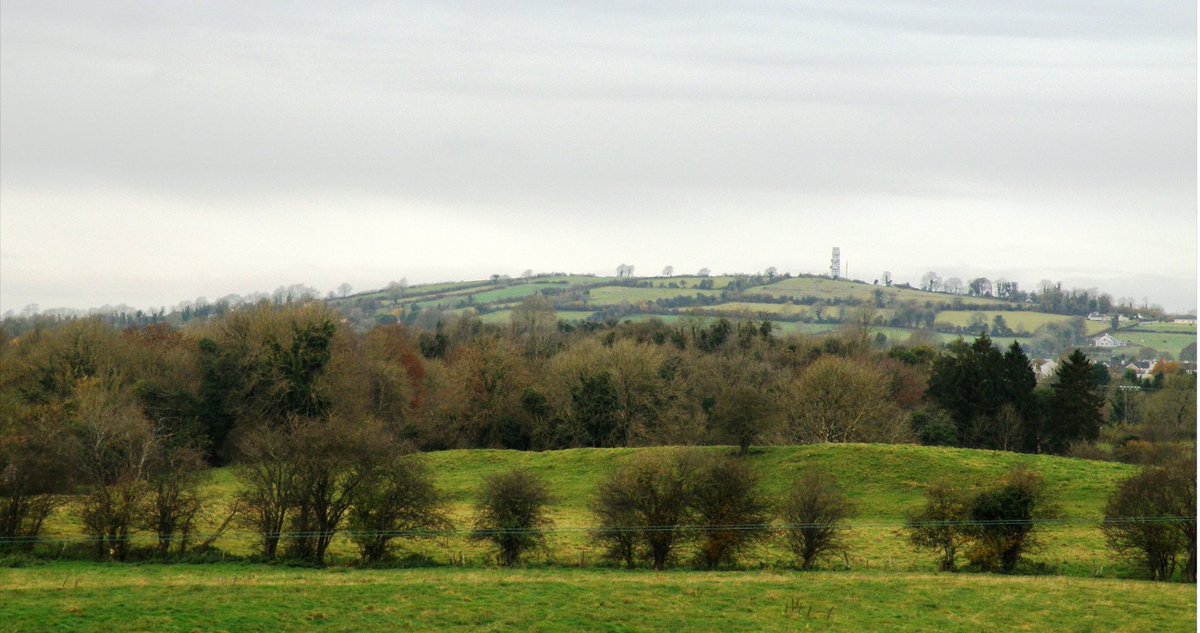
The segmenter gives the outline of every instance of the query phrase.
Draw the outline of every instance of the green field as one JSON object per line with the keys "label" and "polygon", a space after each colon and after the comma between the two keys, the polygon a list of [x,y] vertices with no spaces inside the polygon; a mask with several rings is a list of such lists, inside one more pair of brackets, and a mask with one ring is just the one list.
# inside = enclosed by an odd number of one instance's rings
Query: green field
{"label": "green field", "polygon": [[904,288],[890,287],[817,277],[797,277],[747,289],[746,294],[762,294],[774,296],[789,296],[798,297],[812,296],[825,301],[836,302],[851,299],[862,301],[875,301],[875,290],[881,291],[883,300],[887,302],[912,300],[922,305],[926,302],[931,302],[935,305],[949,305],[958,299],[964,305],[1007,306],[1006,302],[990,298],[927,292]]}
{"label": "green field", "polygon": [[[1135,576],[1137,571],[1112,557],[1097,526],[1105,500],[1120,480],[1136,471],[1122,464],[1000,452],[899,445],[844,444],[761,448],[749,455],[751,466],[762,475],[764,492],[776,499],[805,468],[816,466],[832,472],[859,511],[848,535],[848,558],[828,563],[836,569],[848,563],[853,570],[924,572],[936,570],[932,556],[912,550],[900,529],[906,515],[922,505],[925,486],[946,477],[965,487],[985,485],[1016,464],[1027,463],[1045,475],[1069,524],[1044,526],[1044,549],[1030,559],[1055,573],[1077,576]],[[482,450],[433,452],[425,455],[440,488],[449,496],[454,523],[462,529],[469,528],[476,491],[487,474],[519,465],[547,478],[556,499],[552,512],[557,530],[548,537],[548,547],[533,556],[533,563],[558,565],[601,564],[601,552],[589,541],[586,529],[594,524],[588,506],[597,482],[625,457],[640,449],[580,449],[542,452]],[[461,557],[473,565],[490,565],[490,553],[481,544],[457,535],[411,544],[409,549],[437,563]],[[239,486],[232,469],[214,470],[206,493],[216,506],[202,532],[210,529]],[[791,566],[791,558],[778,543],[767,543],[749,552],[741,564],[747,568]],[[77,539],[81,533],[77,520],[68,506],[48,523],[45,534],[51,539]],[[257,538],[243,529],[226,535],[218,546],[232,555],[252,555]],[[331,550],[334,561],[353,561],[355,552],[348,540],[338,537]],[[710,447],[702,450],[728,452],[728,447]],[[138,542],[149,544],[152,536],[145,533]],[[687,565],[689,556],[685,553],[679,563]]]}
{"label": "green field", "polygon": [[[788,320],[805,318],[814,320],[817,316],[817,310],[810,306],[787,303],[728,302],[716,305],[703,307],[707,311],[715,311],[732,314],[747,313],[754,315],[764,314],[775,318]],[[842,319],[847,322],[852,321],[859,307],[850,305],[837,305],[835,306],[822,306],[822,316],[827,319]],[[886,322],[892,319],[894,315],[894,310],[885,308],[874,310],[874,317]]]}
{"label": "green field", "polygon": [[[498,310],[480,315],[480,320],[486,323],[507,323],[511,322],[512,310]],[[556,316],[559,320],[570,321],[575,321],[584,320],[596,313],[592,311],[578,311],[560,310],[556,312]]]}
{"label": "green field", "polygon": [[[484,286],[490,282],[484,280],[477,280],[473,281],[449,282],[408,286],[403,291],[403,299],[436,294],[451,293],[461,291],[468,291],[473,288]],[[345,299],[352,300],[356,298],[365,297],[383,298],[389,296],[385,290],[353,295]],[[343,299],[335,299],[335,305]]]}
{"label": "green field", "polygon": [[465,300],[477,305],[513,301],[539,292],[543,289],[550,288],[560,289],[568,287],[562,284],[540,282],[514,285],[495,289],[476,288],[433,299],[415,302],[421,309],[438,308],[447,309],[457,307]]}
{"label": "green field", "polygon": [[809,306],[786,303],[762,303],[740,302],[729,302],[711,306],[705,309],[733,313],[748,312],[754,314],[763,314],[790,319],[808,317],[813,314]]}
{"label": "green field", "polygon": [[[672,308],[673,314],[651,315],[643,312],[655,309],[654,300],[702,295],[719,296],[737,277],[719,276],[706,278],[691,276],[637,278],[648,287],[615,285],[623,281],[615,277],[564,275],[521,280],[502,280],[499,285],[477,282],[460,282],[413,287],[399,305],[384,305],[379,313],[403,316],[413,306],[461,314],[471,305],[491,308],[480,318],[487,323],[505,323],[510,320],[512,307],[523,298],[548,288],[586,292],[584,303],[596,309],[626,305],[632,307],[636,314],[622,316],[621,321],[643,321],[654,317],[670,323],[685,315],[691,308]],[[795,298],[815,297],[826,303],[821,316],[825,319],[851,319],[857,307],[846,302],[875,303],[877,290],[886,303],[910,301],[942,309],[936,318],[939,324],[965,328],[973,317],[982,316],[990,323],[997,315],[1002,315],[1011,329],[1033,333],[1043,325],[1071,320],[1071,316],[1007,309],[1011,304],[997,299],[932,293],[905,288],[879,286],[818,277],[794,277],[747,289],[745,293]],[[818,318],[812,306],[793,303],[758,302],[750,300],[695,307],[702,312],[735,318],[744,315],[775,320],[779,334],[822,334],[839,328],[838,324],[799,322]],[[1177,357],[1181,349],[1195,340],[1195,326],[1188,324],[1155,324],[1154,330],[1139,328],[1121,330],[1121,337],[1132,345],[1149,346]],[[906,342],[913,330],[879,325],[872,330],[884,333],[893,344]],[[571,302],[572,310],[559,311],[560,319],[579,320],[595,313]],[[1087,335],[1096,335],[1108,329],[1109,323],[1086,321]],[[1015,340],[1028,347],[1029,337],[1002,337],[994,341],[1005,348]],[[888,321],[895,313],[894,307],[875,309],[876,317]],[[992,310],[947,309],[956,306],[972,305],[997,308]],[[957,334],[937,334],[943,344],[959,338]],[[715,287],[703,290],[696,287],[705,278]]]}
{"label": "green field", "polygon": [[562,284],[546,283],[538,282],[512,286],[471,295],[477,304],[507,301],[523,298],[540,292],[544,289],[562,289],[568,287]]}
{"label": "green field", "polygon": [[736,278],[732,276],[714,276],[704,277],[681,275],[683,276],[663,277],[659,277],[647,279],[639,279],[639,281],[649,281],[655,287],[669,288],[672,284],[679,286],[685,286],[689,288],[695,288],[702,280],[710,280],[713,284],[713,288],[718,290],[726,288]]}
{"label": "green field", "polygon": [[[870,332],[883,332],[893,344],[904,344],[917,331],[910,328],[883,327],[871,327]],[[991,337],[993,345],[1003,348],[1007,348],[1015,341],[1027,349],[1032,340],[1030,337]],[[973,340],[975,336],[946,333],[929,332],[943,344],[951,343],[961,338],[968,343]]]}
{"label": "green field", "polygon": [[[806,334],[810,335],[827,333],[843,327],[839,324],[819,323],[809,323],[793,321],[783,321],[777,320],[773,322],[776,335]],[[639,322],[653,319],[657,319],[669,324],[677,321],[688,316],[675,314],[667,315],[659,315],[633,315],[622,317],[621,321]],[[715,319],[718,317],[700,317],[709,320]],[[736,316],[732,312],[729,316]]]}
{"label": "green field", "polygon": [[[1134,580],[1140,572],[1112,556],[1097,526],[1106,497],[1136,468],[1122,464],[1000,452],[901,445],[842,444],[760,448],[746,458],[762,479],[763,492],[777,498],[804,469],[818,466],[834,475],[859,512],[847,535],[848,555],[824,561],[815,572],[796,572],[790,555],[774,542],[748,552],[736,570],[694,572],[685,547],[674,571],[611,569],[586,534],[594,522],[588,509],[597,481],[639,449],[580,449],[537,453],[493,450],[447,451],[424,454],[460,530],[469,527],[476,493],[487,474],[520,466],[546,479],[553,491],[553,529],[544,548],[526,557],[521,569],[497,569],[488,549],[457,534],[405,545],[411,557],[405,568],[367,569],[351,567],[355,554],[346,539],[336,539],[327,569],[233,562],[201,564],[109,564],[61,561],[0,570],[0,630],[156,631],[327,630],[651,631],[656,630],[819,630],[975,631],[979,630],[1156,631],[1195,629],[1195,586]],[[1029,559],[1044,575],[939,574],[931,554],[912,550],[901,529],[905,515],[922,505],[925,487],[948,477],[968,488],[984,486],[1016,464],[1027,464],[1045,477],[1066,524],[1041,526],[1041,546]],[[233,468],[213,470],[204,492],[218,506],[209,517],[213,521],[240,486]],[[252,554],[256,538],[242,527],[217,544],[231,556]],[[69,540],[80,532],[67,507],[48,524],[49,536]],[[729,453],[729,447],[708,447],[705,451]]]}
{"label": "green field", "polygon": [[1197,331],[1197,324],[1173,323],[1159,323],[1157,324],[1149,324],[1139,325],[1135,328],[1139,331],[1148,332],[1182,333],[1195,335]]}
{"label": "green field", "polygon": [[890,574],[843,572],[664,572],[581,569],[463,569],[454,567],[380,570],[310,569],[229,564],[191,565],[126,565],[83,563],[55,563],[29,568],[0,570],[0,631],[376,631],[815,631],[927,631],[966,632],[1006,630],[1094,632],[1195,630],[1195,586],[1086,578],[1012,577],[971,574]]}
{"label": "green field", "polygon": [[1123,329],[1114,333],[1114,337],[1126,344],[1151,348],[1163,352],[1170,353],[1173,357],[1177,358],[1184,347],[1196,342],[1197,338],[1195,334],[1173,333],[1146,331],[1138,327],[1128,329]]}
{"label": "green field", "polygon": [[659,299],[667,299],[679,297],[690,297],[698,295],[720,295],[720,290],[701,290],[693,287],[685,288],[679,288],[616,286],[603,286],[590,289],[588,303],[597,306],[606,306],[619,305],[623,303],[636,304],[643,302],[649,302]]}
{"label": "green field", "polygon": [[[1002,316],[1009,328],[1015,331],[1024,331],[1031,334],[1044,325],[1065,322],[1078,317],[1027,311],[963,311],[947,310],[939,312],[936,318],[936,322],[959,327],[966,327],[975,316],[982,316],[990,325],[997,315]],[[1111,324],[1107,322],[1085,321],[1086,330],[1089,335],[1096,334],[1110,329]]]}

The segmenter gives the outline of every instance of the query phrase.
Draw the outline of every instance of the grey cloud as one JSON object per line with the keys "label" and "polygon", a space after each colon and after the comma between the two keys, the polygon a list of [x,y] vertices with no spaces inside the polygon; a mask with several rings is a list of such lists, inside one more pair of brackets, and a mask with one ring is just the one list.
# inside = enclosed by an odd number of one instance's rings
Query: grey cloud
{"label": "grey cloud", "polygon": [[[206,203],[214,213],[254,213],[234,201],[379,197],[454,207],[468,217],[486,218],[502,209],[544,221],[589,223],[597,210],[626,217],[651,216],[720,190],[734,209],[763,195],[804,200],[841,196],[843,208],[859,200],[913,197],[960,202],[965,218],[993,212],[980,201],[1092,214],[1092,222],[1118,221],[1135,208],[1157,222],[1195,227],[1196,43],[1194,3],[1062,2],[838,2],[694,3],[685,8],[641,3],[445,3],[271,4],[263,3],[10,3],[0,8],[0,154],[6,191],[131,189]],[[1174,249],[1194,259],[1195,243],[1159,227],[1134,229],[1171,238]],[[777,208],[766,220],[787,220]]]}

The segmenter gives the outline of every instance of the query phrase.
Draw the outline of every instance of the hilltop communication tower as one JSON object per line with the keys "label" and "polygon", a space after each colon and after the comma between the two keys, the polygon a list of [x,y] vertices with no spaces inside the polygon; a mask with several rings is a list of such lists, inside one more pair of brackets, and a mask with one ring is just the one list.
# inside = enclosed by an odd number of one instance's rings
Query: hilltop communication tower
{"label": "hilltop communication tower", "polygon": [[841,268],[840,247],[833,247],[830,268],[830,272],[831,278],[836,279],[840,278]]}

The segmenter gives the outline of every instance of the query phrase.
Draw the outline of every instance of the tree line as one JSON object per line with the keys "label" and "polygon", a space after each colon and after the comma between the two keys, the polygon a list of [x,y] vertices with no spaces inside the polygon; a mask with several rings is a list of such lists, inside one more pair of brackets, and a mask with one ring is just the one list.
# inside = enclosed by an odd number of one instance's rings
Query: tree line
{"label": "tree line", "polygon": [[[204,554],[234,520],[257,536],[259,560],[282,558],[324,564],[332,540],[340,535],[350,540],[364,565],[387,563],[403,555],[405,542],[457,534],[442,493],[422,460],[375,429],[312,420],[253,437],[246,446],[248,460],[237,467],[242,485],[225,523],[199,544],[190,539],[197,518],[211,501],[200,494],[194,467],[160,473],[157,479],[110,481],[86,494],[77,511],[100,560],[126,560],[131,554],[131,530],[148,530],[157,540],[148,553],[162,560]],[[598,482],[590,495],[591,538],[611,565],[661,570],[681,563],[708,570],[737,567],[750,549],[775,541],[791,554],[796,568],[808,571],[820,563],[849,566],[847,532],[859,510],[830,474],[816,466],[805,469],[775,498],[764,492],[760,477],[741,455],[664,447],[628,456]],[[988,485],[973,490],[951,480],[930,483],[923,507],[909,515],[903,530],[913,548],[932,553],[941,571],[1014,572],[1029,569],[1025,556],[1041,549],[1041,523],[1059,516],[1053,495],[1037,472],[1020,465]],[[1108,499],[1101,527],[1112,550],[1144,570],[1150,579],[1196,581],[1195,463],[1192,459],[1148,468],[1122,482]],[[547,479],[525,468],[490,473],[478,489],[469,538],[490,544],[497,565],[518,565],[531,550],[541,549],[554,525],[549,511],[556,500]],[[17,490],[8,481],[0,523],[0,550],[34,550],[38,525],[61,499],[30,489]]]}

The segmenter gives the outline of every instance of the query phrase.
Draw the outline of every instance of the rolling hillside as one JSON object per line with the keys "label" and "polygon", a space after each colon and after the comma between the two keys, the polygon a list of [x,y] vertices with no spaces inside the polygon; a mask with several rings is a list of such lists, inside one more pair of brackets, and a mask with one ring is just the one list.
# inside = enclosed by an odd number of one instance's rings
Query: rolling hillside
{"label": "rolling hillside", "polygon": [[[1028,348],[1043,327],[1065,324],[1080,317],[1034,311],[1031,305],[1008,302],[999,299],[923,291],[903,286],[888,286],[815,276],[695,276],[628,278],[579,275],[544,275],[518,279],[496,277],[491,279],[388,288],[329,301],[365,328],[377,322],[405,322],[428,328],[447,315],[478,314],[485,322],[499,324],[510,322],[512,309],[532,295],[544,295],[563,320],[619,321],[658,318],[668,322],[688,313],[709,317],[768,319],[776,323],[780,334],[823,334],[869,314],[873,324],[873,333],[900,344],[913,335],[918,324],[944,342],[976,334],[974,323],[984,322],[990,325],[1001,315],[1010,330],[991,334],[1005,345],[1015,340]],[[1122,329],[1129,357],[1139,354],[1139,346],[1175,355],[1196,339],[1195,328],[1160,323],[1152,330],[1134,325],[1136,329]],[[1087,337],[1109,331],[1108,321],[1082,321]],[[1040,355],[1055,354],[1043,344]],[[1086,345],[1081,338],[1074,345]]]}
{"label": "rolling hillside", "polygon": [[[756,448],[747,459],[761,478],[763,492],[775,499],[807,468],[818,467],[833,474],[858,511],[849,536],[850,551],[847,561],[852,569],[935,571],[932,556],[911,550],[900,529],[906,515],[923,504],[924,489],[932,482],[947,478],[968,489],[983,486],[1017,464],[1027,464],[1045,476],[1065,524],[1044,527],[1044,550],[1033,558],[1057,573],[1078,576],[1127,576],[1136,572],[1114,559],[1097,527],[1105,500],[1119,481],[1135,472],[1135,468],[1123,464],[1001,452],[902,445],[838,444]],[[642,449],[579,449],[541,452],[478,450],[433,452],[424,455],[439,488],[448,496],[456,526],[469,528],[476,491],[487,474],[516,467],[526,468],[548,480],[555,499],[552,513],[557,527],[539,561],[564,565],[601,564],[600,551],[588,540],[587,529],[595,523],[588,508],[597,482],[623,459]],[[413,544],[413,550],[438,562],[462,555],[469,564],[487,564],[487,549],[460,535]],[[201,533],[211,529],[240,486],[234,469],[213,470],[206,492],[215,507]],[[78,540],[80,528],[68,506],[47,524],[48,539]],[[770,543],[750,552],[743,564],[748,567],[788,565],[789,556],[778,546]],[[242,528],[231,532],[220,543],[221,549],[236,555],[252,554],[256,538]],[[354,557],[350,542],[339,536],[332,551],[345,561]],[[701,450],[728,453],[728,447],[707,447]]]}
{"label": "rolling hillside", "polygon": [[[67,560],[0,566],[0,630],[115,630],[528,631],[574,631],[602,622],[613,631],[708,630],[719,621],[721,630],[768,631],[956,631],[1001,630],[1074,631],[1195,630],[1195,586],[1128,579],[1140,574],[1108,551],[1097,525],[1106,496],[1136,469],[1125,465],[1046,456],[913,446],[845,444],[762,448],[747,456],[769,496],[781,493],[805,468],[818,467],[831,472],[859,510],[847,534],[848,555],[822,563],[815,572],[799,572],[778,544],[766,544],[746,553],[738,569],[704,573],[688,566],[686,545],[676,568],[662,572],[607,567],[587,535],[593,522],[588,508],[596,483],[624,459],[643,449],[580,449],[537,453],[487,450],[434,452],[423,455],[448,500],[460,533],[407,544],[408,558],[393,569],[350,568],[354,555],[344,536],[335,540],[329,567],[323,569],[212,560],[206,564],[117,564]],[[950,479],[968,488],[984,485],[1016,464],[1025,464],[1043,474],[1058,506],[1060,522],[1038,527],[1040,547],[1030,557],[1036,575],[936,573],[932,554],[912,550],[901,528],[904,516],[922,504],[924,489],[935,480]],[[487,549],[465,538],[477,489],[487,474],[515,467],[527,468],[551,483],[554,525],[544,549],[527,557],[519,569],[497,569]],[[213,470],[205,492],[215,506],[226,507],[239,487],[234,469]],[[243,527],[221,540],[220,547],[229,554],[251,554],[256,538]],[[48,528],[61,539],[77,536],[79,527],[59,513]],[[707,447],[705,452],[731,452],[729,447]]]}

